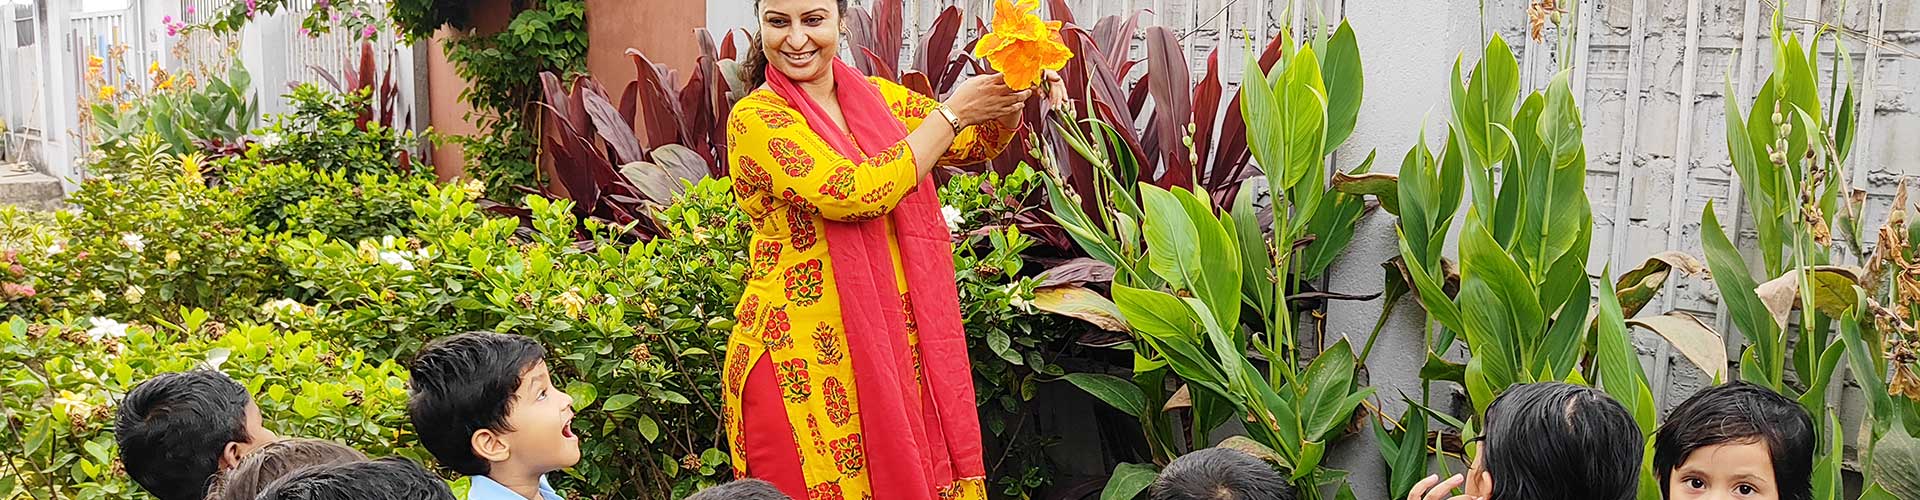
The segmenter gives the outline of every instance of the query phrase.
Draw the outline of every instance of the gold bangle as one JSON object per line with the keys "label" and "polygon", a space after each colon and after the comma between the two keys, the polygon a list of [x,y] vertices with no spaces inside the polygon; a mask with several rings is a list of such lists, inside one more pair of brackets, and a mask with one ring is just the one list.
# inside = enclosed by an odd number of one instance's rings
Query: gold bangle
{"label": "gold bangle", "polygon": [[952,128],[955,135],[959,135],[963,128],[956,113],[948,106],[943,103],[937,106],[937,110],[949,123]]}

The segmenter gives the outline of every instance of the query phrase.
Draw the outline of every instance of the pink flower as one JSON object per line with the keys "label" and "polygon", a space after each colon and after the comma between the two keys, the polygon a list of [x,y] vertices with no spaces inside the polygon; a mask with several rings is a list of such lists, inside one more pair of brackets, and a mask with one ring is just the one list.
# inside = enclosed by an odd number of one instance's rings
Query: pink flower
{"label": "pink flower", "polygon": [[302,27],[297,32],[302,36],[310,36],[310,29]]}
{"label": "pink flower", "polygon": [[247,13],[248,17],[253,17],[257,9],[256,0],[246,0]]}
{"label": "pink flower", "polygon": [[173,19],[171,15],[165,15],[167,16],[163,16],[163,24],[172,24]]}
{"label": "pink flower", "polygon": [[190,5],[186,7],[186,14],[190,16],[196,14],[196,8]]}
{"label": "pink flower", "polygon": [[0,292],[8,297],[19,298],[32,298],[37,294],[36,290],[29,284],[6,283],[0,286]]}
{"label": "pink flower", "polygon": [[363,29],[362,34],[363,37],[370,39],[374,38],[377,32],[376,28],[373,26],[368,26]]}
{"label": "pink flower", "polygon": [[179,29],[177,25],[167,25],[167,32],[169,37],[173,37],[178,35],[178,31]]}

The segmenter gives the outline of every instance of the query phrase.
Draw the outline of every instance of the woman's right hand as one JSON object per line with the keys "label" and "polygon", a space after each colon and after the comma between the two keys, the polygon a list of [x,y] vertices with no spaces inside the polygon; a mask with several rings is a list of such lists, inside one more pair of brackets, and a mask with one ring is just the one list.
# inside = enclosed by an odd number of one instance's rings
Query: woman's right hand
{"label": "woman's right hand", "polygon": [[1023,110],[1028,100],[1032,94],[1032,90],[1015,91],[1007,85],[1003,75],[997,73],[972,77],[960,83],[945,103],[954,113],[962,123],[955,124],[957,128],[962,129],[997,119]]}

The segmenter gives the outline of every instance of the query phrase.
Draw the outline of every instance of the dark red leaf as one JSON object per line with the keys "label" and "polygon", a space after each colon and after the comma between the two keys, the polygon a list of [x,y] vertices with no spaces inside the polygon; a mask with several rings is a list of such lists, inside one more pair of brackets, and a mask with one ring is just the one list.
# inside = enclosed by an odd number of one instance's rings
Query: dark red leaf
{"label": "dark red leaf", "polygon": [[906,88],[929,98],[939,98],[934,93],[932,86],[925,74],[915,71],[901,75],[899,83]]}
{"label": "dark red leaf", "polygon": [[635,120],[649,149],[672,143],[678,143],[681,138],[681,127],[680,112],[673,98],[676,94],[667,84],[672,81],[670,74],[664,74],[663,68],[653,63],[641,52],[630,48],[625,52],[635,66],[639,85],[638,97],[639,113]]}
{"label": "dark red leaf", "polygon": [[863,57],[859,58],[866,62],[866,67],[871,68],[863,71],[870,76],[877,76],[892,81],[899,81],[899,76],[893,65],[886,60],[883,56],[878,54],[868,47],[863,47],[859,49]]}
{"label": "dark red leaf", "polygon": [[[1158,149],[1161,156],[1162,172],[1155,184],[1163,186],[1190,186],[1193,169],[1185,143],[1187,126],[1193,115],[1191,75],[1184,50],[1171,30],[1160,26],[1147,29],[1147,39],[1149,67],[1147,79],[1155,105],[1155,128],[1148,133],[1157,136]],[[1142,161],[1153,162],[1151,156]]]}
{"label": "dark red leaf", "polygon": [[604,89],[596,82],[582,75],[576,82],[584,82],[583,90],[578,97],[581,101],[595,131],[601,139],[605,141],[614,156],[614,161],[620,164],[645,160],[647,149],[641,145],[631,128],[631,124],[621,119],[620,113],[609,101]]}
{"label": "dark red leaf", "polygon": [[1107,283],[1111,282],[1117,270],[1111,265],[1091,258],[1078,258],[1044,271],[1042,283],[1037,287],[1042,288],[1070,284],[1082,285],[1090,283]]}
{"label": "dark red leaf", "polygon": [[[875,38],[873,45],[874,53],[879,56],[887,68],[895,68],[900,64],[904,41],[903,28],[903,0],[880,0],[873,8],[872,20]],[[897,72],[889,70],[886,76],[891,79],[897,76]]]}
{"label": "dark red leaf", "polygon": [[917,49],[916,66],[921,73],[925,74],[933,89],[944,90],[951,87],[953,82],[957,80],[960,72],[955,63],[961,60],[972,60],[966,53],[955,54],[955,45],[964,22],[961,10],[954,6],[949,6],[937,16],[925,38]]}
{"label": "dark red leaf", "polygon": [[1226,173],[1219,169],[1210,167],[1213,156],[1214,134],[1218,127],[1219,112],[1223,95],[1223,85],[1220,79],[1219,68],[1219,51],[1218,47],[1209,54],[1205,75],[1199,85],[1193,89],[1193,109],[1192,120],[1195,126],[1194,141],[1199,163],[1196,168],[1206,168],[1199,174],[1209,181],[1202,183],[1211,193],[1219,183],[1215,176]]}

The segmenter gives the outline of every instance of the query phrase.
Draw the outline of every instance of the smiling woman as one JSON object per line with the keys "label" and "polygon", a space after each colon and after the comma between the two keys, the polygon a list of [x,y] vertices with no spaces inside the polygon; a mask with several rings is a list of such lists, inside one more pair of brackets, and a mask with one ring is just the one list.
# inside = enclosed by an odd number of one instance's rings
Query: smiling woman
{"label": "smiling woman", "polygon": [[[985,498],[984,469],[966,337],[962,331],[949,234],[929,171],[937,165],[973,165],[997,155],[1017,133],[1019,113],[1035,93],[1011,89],[999,75],[979,76],[962,83],[944,104],[885,81],[867,78],[837,59],[846,2],[830,0],[764,0],[756,6],[759,29],[747,69],[757,88],[731,112],[728,139],[736,198],[754,223],[748,281],[728,348],[725,376],[725,423],[737,475],[767,480],[794,498],[920,500]],[[1059,77],[1048,72],[1046,81],[1059,86]]]}

